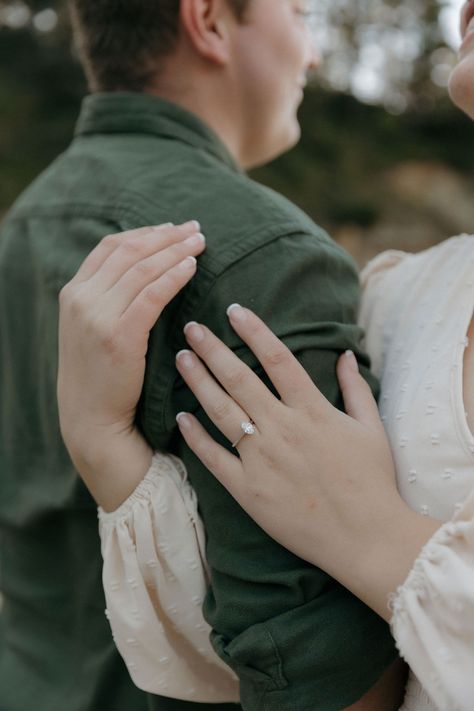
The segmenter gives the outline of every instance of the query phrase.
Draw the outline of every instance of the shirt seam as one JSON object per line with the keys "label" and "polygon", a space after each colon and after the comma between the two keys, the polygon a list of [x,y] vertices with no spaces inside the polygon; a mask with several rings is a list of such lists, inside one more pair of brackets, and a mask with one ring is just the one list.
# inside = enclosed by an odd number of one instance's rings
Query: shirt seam
{"label": "shirt seam", "polygon": [[[207,277],[207,287],[197,288],[193,293],[192,288],[186,292],[182,303],[177,312],[178,318],[184,322],[190,320],[192,308],[192,318],[199,321],[201,313],[205,310],[209,295],[226,273],[240,262],[250,257],[256,252],[279,240],[296,234],[308,237],[317,236],[308,230],[296,229],[291,233],[286,232],[275,235],[269,235],[269,239],[262,243],[257,244],[251,251],[245,251],[238,257],[216,273],[212,271],[205,265],[199,267],[201,273]],[[159,418],[159,429],[152,428],[156,436],[167,432],[166,417],[174,386],[174,380],[167,379],[164,383],[164,378],[155,394],[162,397],[162,406]],[[325,233],[316,226],[322,239],[318,240],[319,246],[331,252],[337,253],[336,245],[327,238],[323,238]],[[150,412],[150,401],[147,397],[144,403],[144,417],[153,423],[155,413]],[[171,350],[177,351],[180,346],[179,342],[180,332],[175,329],[172,334]],[[259,232],[253,234],[254,238]]]}

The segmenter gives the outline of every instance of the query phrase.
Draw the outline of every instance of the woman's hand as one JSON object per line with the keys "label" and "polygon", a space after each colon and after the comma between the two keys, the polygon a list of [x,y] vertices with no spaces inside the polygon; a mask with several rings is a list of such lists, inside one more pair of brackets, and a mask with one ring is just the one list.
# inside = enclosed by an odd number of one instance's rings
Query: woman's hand
{"label": "woman's hand", "polygon": [[[405,579],[422,546],[439,525],[415,514],[401,500],[396,488],[394,467],[388,442],[370,389],[358,372],[357,361],[352,353],[345,354],[338,363],[338,375],[349,416],[334,408],[322,395],[291,353],[252,312],[235,304],[228,312],[233,327],[258,358],[282,399],[277,399],[254,373],[205,327],[192,323],[186,326],[185,335],[194,352],[184,351],[177,355],[177,368],[209,416],[231,443],[237,442],[239,458],[213,441],[194,417],[185,413],[178,415],[178,423],[188,445],[250,515],[274,538],[297,554],[322,568],[366,602],[381,615],[388,618],[387,598]],[[255,434],[242,435],[241,423],[252,421],[255,425]],[[214,374],[216,381],[209,374],[205,366]]]}
{"label": "woman's hand", "polygon": [[170,225],[143,228],[105,237],[86,259],[75,276],[62,290],[60,297],[58,396],[61,432],[72,459],[97,502],[108,510],[114,509],[127,498],[148,470],[152,453],[133,425],[136,407],[143,383],[149,333],[164,308],[196,272],[196,257],[204,250],[205,242],[195,221],[177,227]]}

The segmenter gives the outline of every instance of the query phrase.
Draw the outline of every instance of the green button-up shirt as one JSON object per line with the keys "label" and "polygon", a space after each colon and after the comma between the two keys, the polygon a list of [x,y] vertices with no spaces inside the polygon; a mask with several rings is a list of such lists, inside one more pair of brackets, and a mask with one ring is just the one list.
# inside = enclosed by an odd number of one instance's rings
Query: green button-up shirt
{"label": "green button-up shirt", "polygon": [[138,414],[139,424],[152,447],[170,451],[183,458],[198,496],[207,534],[207,553],[213,581],[203,609],[212,626],[215,648],[240,676],[243,707],[248,711],[330,711],[346,707],[369,689],[396,655],[388,628],[377,616],[322,571],[300,560],[273,541],[250,519],[185,446],[177,432],[175,414],[189,409],[211,426],[175,370],[174,354],[185,345],[181,328],[191,319],[206,323],[257,371],[258,364],[229,327],[224,310],[234,301],[253,308],[291,348],[331,402],[341,405],[334,367],[339,354],[350,347],[358,353],[360,332],[355,323],[359,287],[356,271],[350,258],[300,210],[277,194],[247,178],[212,131],[193,115],[159,98],[136,94],[105,94],[86,97],[72,145],[21,196],[5,221],[0,238],[0,471],[1,581],[4,598],[0,648],[0,695],[2,711],[64,711],[141,711],[145,708],[182,710],[194,705],[148,698],[133,687],[109,637],[100,578],[101,564],[95,506],[72,467],[60,439],[56,402],[58,290],[71,278],[87,253],[105,234],[142,225],[198,218],[207,239],[207,250],[199,260],[198,274],[166,310],[151,335],[145,384]]}

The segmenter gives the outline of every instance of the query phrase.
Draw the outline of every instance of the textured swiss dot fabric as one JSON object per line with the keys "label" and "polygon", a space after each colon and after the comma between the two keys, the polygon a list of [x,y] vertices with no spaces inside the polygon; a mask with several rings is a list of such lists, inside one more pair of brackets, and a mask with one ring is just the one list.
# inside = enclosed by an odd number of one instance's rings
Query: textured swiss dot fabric
{"label": "textured swiss dot fabric", "polygon": [[108,617],[116,644],[136,685],[147,692],[195,702],[237,702],[239,698],[238,682],[235,676],[214,651],[209,640],[211,629],[203,618],[202,605],[209,579],[204,550],[204,529],[198,513],[196,495],[189,483],[182,463],[175,457],[155,454],[150,470],[131,496],[112,514],[99,509],[99,524],[104,562],[103,577]]}
{"label": "textured swiss dot fabric", "polygon": [[378,256],[362,274],[364,289],[360,320],[366,331],[366,345],[381,383],[380,411],[391,443],[396,465],[399,489],[403,497],[414,510],[446,522],[425,547],[405,583],[393,598],[392,630],[401,653],[412,669],[403,711],[471,711],[474,707],[474,491],[474,437],[469,428],[463,401],[463,364],[474,304],[474,237],[465,235],[447,241],[432,249],[415,255],[392,251]]}

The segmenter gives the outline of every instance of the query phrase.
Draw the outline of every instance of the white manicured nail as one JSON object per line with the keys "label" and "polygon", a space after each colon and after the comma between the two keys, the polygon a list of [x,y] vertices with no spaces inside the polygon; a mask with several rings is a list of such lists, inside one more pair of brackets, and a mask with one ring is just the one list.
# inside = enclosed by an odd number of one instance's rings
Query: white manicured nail
{"label": "white manicured nail", "polygon": [[176,359],[183,368],[189,369],[193,367],[195,362],[192,352],[188,350],[182,350],[176,354]]}
{"label": "white manicured nail", "polygon": [[168,223],[164,223],[159,225],[156,225],[152,227],[153,230],[158,231],[162,229],[167,228],[174,226],[173,223],[169,222]]}
{"label": "white manicured nail", "polygon": [[193,321],[186,324],[183,330],[184,330],[185,336],[190,340],[196,342],[202,342],[205,337],[205,333],[201,326],[196,322]]}
{"label": "white manicured nail", "polygon": [[245,321],[246,317],[245,310],[238,304],[236,303],[229,306],[226,313],[227,313],[228,317],[234,320],[241,322]]}
{"label": "white manicured nail", "polygon": [[198,233],[198,234],[193,235],[185,240],[183,244],[190,246],[198,246],[204,243],[205,243],[205,238],[203,234],[202,233]]}
{"label": "white manicured nail", "polygon": [[187,256],[179,265],[182,269],[188,270],[195,267],[197,265],[197,261],[195,257],[191,256]]}
{"label": "white manicured nail", "polygon": [[345,353],[345,355],[351,368],[354,372],[359,372],[359,368],[357,360],[353,351],[348,349]]}
{"label": "white manicured nail", "polygon": [[184,412],[180,412],[176,417],[176,420],[181,429],[185,429],[188,430],[192,427],[192,423],[191,419],[188,414]]}

